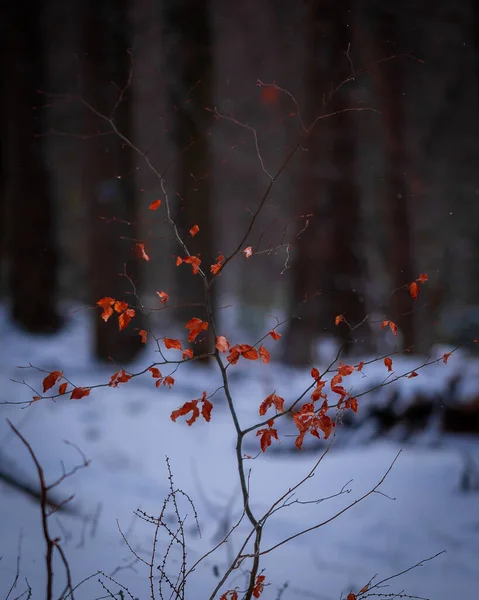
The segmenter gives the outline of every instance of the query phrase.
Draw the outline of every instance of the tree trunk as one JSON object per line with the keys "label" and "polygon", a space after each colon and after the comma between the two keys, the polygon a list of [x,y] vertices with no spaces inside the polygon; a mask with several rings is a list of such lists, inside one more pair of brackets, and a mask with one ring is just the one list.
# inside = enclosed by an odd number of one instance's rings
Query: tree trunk
{"label": "tree trunk", "polygon": [[[389,260],[394,290],[410,283],[415,279],[413,265],[413,254],[410,217],[410,192],[408,178],[408,154],[405,133],[405,119],[402,90],[403,82],[403,58],[398,57],[379,65],[374,71],[376,87],[379,93],[384,131],[386,152],[386,180],[387,200],[391,216],[391,228]],[[413,348],[416,341],[413,310],[414,302],[407,289],[401,289],[391,296],[389,317],[396,323],[402,332],[404,348]],[[376,20],[376,41],[381,57],[389,57],[397,52],[396,43],[398,39],[398,25],[395,17],[383,11]]]}
{"label": "tree trunk", "polygon": [[[356,183],[355,113],[344,113],[319,122],[307,141],[302,177],[301,215],[313,215],[308,218],[309,225],[297,240],[293,262],[293,287],[291,312],[300,318],[292,318],[286,334],[284,362],[295,365],[308,365],[311,361],[311,344],[321,333],[340,335],[347,352],[351,346],[348,327],[343,322],[336,329],[335,316],[342,313],[352,326],[361,321],[365,315],[364,303],[360,297],[363,269],[358,253],[358,232],[360,228],[359,189]],[[347,7],[333,7],[326,3],[314,6],[307,22],[308,54],[305,69],[305,101],[304,112],[308,125],[322,113],[338,111],[351,105],[345,89],[333,94],[333,86],[341,82],[349,73],[349,64],[344,54],[348,46],[347,21],[351,14]],[[332,176],[325,171],[322,155],[332,164],[334,171]]]}
{"label": "tree trunk", "polygon": [[[176,222],[181,236],[186,243],[191,254],[201,259],[201,268],[209,276],[210,266],[219,252],[213,225],[213,170],[212,149],[209,139],[209,129],[213,123],[211,113],[205,109],[213,108],[213,53],[209,3],[205,0],[170,0],[165,3],[164,14],[166,63],[174,77],[168,89],[168,101],[173,140],[177,154],[177,182],[175,187],[179,200]],[[199,275],[193,275],[191,265],[183,264],[177,269],[177,286],[181,307],[175,311],[175,317],[182,326],[194,316],[208,321],[207,309],[187,304],[204,304],[206,300],[203,282]],[[213,339],[210,330],[197,338],[194,347],[195,356],[213,351]],[[210,301],[213,312],[216,307],[216,284],[210,292]],[[200,232],[193,239],[189,232],[197,224]],[[180,257],[184,258],[182,249],[178,245],[177,252]]]}
{"label": "tree trunk", "polygon": [[[334,134],[332,160],[337,172],[337,178],[331,182],[330,195],[334,227],[333,244],[333,284],[328,319],[329,328],[333,329],[336,315],[342,314],[350,326],[340,323],[337,327],[346,355],[352,351],[365,353],[370,349],[371,340],[369,334],[369,327],[365,324],[352,333],[349,328],[358,325],[366,318],[364,295],[364,279],[365,267],[360,245],[362,229],[360,207],[360,189],[357,179],[357,137],[356,120],[362,117],[352,111],[334,116]],[[340,93],[334,97],[331,105],[332,111],[340,111],[352,105],[347,95]]]}
{"label": "tree trunk", "polygon": [[[7,114],[8,108],[8,104],[5,90],[0,96],[0,130],[4,132],[3,136],[0,140],[0,302],[3,302],[6,292],[5,269],[7,262],[7,208],[6,204],[7,186],[7,149],[8,119]],[[6,38],[9,25],[8,20],[5,18],[0,21],[0,85],[3,90],[7,89],[8,75],[9,46]]]}
{"label": "tree trunk", "polygon": [[[137,309],[135,319],[120,332],[116,314],[105,324],[98,313],[95,317],[94,353],[99,360],[108,361],[112,359],[122,365],[134,359],[142,346],[138,330],[143,328],[143,319],[130,281],[122,275],[125,271],[134,284],[138,285],[139,259],[135,246],[139,233],[138,221],[139,215],[135,194],[133,152],[111,131],[109,125],[87,110],[86,125],[88,134],[99,132],[107,135],[94,135],[85,142],[84,185],[84,196],[89,208],[90,217],[89,232],[89,257],[91,281],[91,298],[93,304],[105,296],[126,302]],[[84,32],[86,56],[83,87],[84,97],[94,108],[103,114],[110,115],[119,98],[120,91],[128,82],[131,64],[129,54],[129,27],[126,12],[128,2],[110,0],[99,4],[93,0],[87,0],[85,4],[85,28]],[[132,131],[131,103],[132,89],[128,87],[114,112],[114,121],[119,130],[130,139]]]}
{"label": "tree trunk", "polygon": [[[285,338],[283,362],[297,367],[312,363],[312,344],[319,334],[323,332],[325,308],[329,300],[328,295],[332,287],[332,274],[329,268],[331,261],[329,254],[332,248],[332,225],[324,173],[324,160],[326,121],[320,121],[304,143],[305,149],[301,156],[300,177],[300,211],[293,216],[300,219],[299,226],[303,231],[295,241],[292,265],[292,287],[290,303],[290,313],[291,317]],[[304,67],[304,100],[302,108],[303,118],[307,127],[324,111],[324,100],[322,96],[329,84],[328,75],[324,68],[324,54],[326,46],[323,33],[326,16],[321,2],[318,7],[312,7],[308,12],[305,25],[306,33],[306,55]]]}
{"label": "tree trunk", "polygon": [[19,2],[10,8],[6,45],[8,50],[3,57],[3,69],[5,102],[7,125],[6,139],[4,147],[7,185],[7,204],[5,212],[8,262],[8,285],[11,298],[11,314],[15,322],[28,331],[34,333],[48,333],[56,331],[62,324],[56,309],[58,253],[55,231],[53,196],[49,173],[45,161],[44,127],[42,106],[43,100],[37,90],[45,90],[47,83],[46,54],[40,26],[42,14],[42,2],[34,0],[26,11]]}

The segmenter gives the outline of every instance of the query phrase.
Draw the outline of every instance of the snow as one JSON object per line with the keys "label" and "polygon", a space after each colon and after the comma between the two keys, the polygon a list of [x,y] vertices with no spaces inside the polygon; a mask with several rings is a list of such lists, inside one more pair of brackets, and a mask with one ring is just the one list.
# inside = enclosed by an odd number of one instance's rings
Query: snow
{"label": "snow", "polygon": [[[198,536],[193,511],[184,497],[179,499],[181,516],[185,516],[189,566],[221,539],[221,533],[241,516],[241,497],[235,463],[233,424],[220,391],[215,396],[211,423],[199,421],[189,428],[182,417],[174,424],[168,416],[184,402],[213,391],[221,384],[214,368],[207,370],[188,365],[177,371],[175,387],[157,390],[149,373],[117,388],[94,389],[89,397],[79,400],[41,401],[31,406],[0,404],[0,466],[13,466],[27,480],[36,482],[35,469],[25,448],[9,429],[6,419],[10,419],[31,443],[50,481],[62,474],[61,461],[67,470],[81,461],[77,451],[62,440],[78,445],[92,463],[62,483],[57,492],[62,498],[75,493],[72,505],[82,517],[57,514],[50,519],[53,533],[61,538],[76,584],[94,574],[76,590],[75,598],[98,598],[108,594],[98,581],[117,594],[119,586],[97,571],[112,576],[138,598],[149,598],[148,568],[134,558],[121,537],[119,526],[136,552],[149,561],[154,528],[133,515],[136,509],[158,516],[169,488],[165,456],[169,457],[175,484],[194,500],[202,535]],[[339,599],[352,590],[356,592],[377,573],[379,580],[388,577],[446,549],[446,553],[390,582],[382,593],[402,592],[438,600],[473,597],[479,586],[479,492],[461,493],[459,485],[466,457],[479,465],[479,440],[435,435],[432,444],[427,436],[406,445],[380,489],[333,521],[266,554],[261,562],[268,585],[261,597],[275,599],[281,586],[289,582],[283,598]],[[389,439],[367,445],[340,443],[340,436],[315,473],[297,492],[297,500],[310,501],[345,492],[321,503],[293,504],[276,512],[265,527],[263,549],[327,519],[373,488],[388,469],[401,447]],[[88,313],[76,312],[66,330],[54,337],[31,337],[16,330],[0,312],[1,362],[0,402],[21,402],[31,399],[32,391],[10,379],[24,380],[38,389],[43,374],[31,369],[16,369],[29,363],[46,370],[62,369],[75,384],[84,386],[107,381],[116,368],[97,367],[90,357]],[[35,597],[43,597],[44,549],[38,505],[0,482],[0,595],[5,597],[14,579],[20,538],[20,576],[13,598],[26,589],[26,577]],[[254,424],[260,402],[274,390],[288,403],[313,382],[308,371],[295,371],[274,363],[267,365],[242,362],[230,369],[233,390],[241,425]],[[273,447],[247,463],[253,511],[260,513],[308,473],[324,445],[305,452],[275,452]],[[398,380],[405,397],[418,390],[425,394],[439,393],[454,374],[465,371],[468,375],[462,394],[472,391],[479,375],[478,362],[456,352],[445,366],[442,362],[423,369],[418,378]],[[228,544],[206,559],[191,575],[185,598],[209,598],[228,561],[250,529],[243,520]],[[374,386],[388,375],[381,361],[347,379],[357,394]],[[417,357],[392,357],[397,375],[418,365]],[[166,568],[170,576],[178,573],[180,554],[175,547]],[[225,589],[245,585],[245,572],[234,572]],[[157,357],[152,346],[131,371],[139,370]],[[60,592],[64,583],[62,567],[56,563],[56,586]],[[160,533],[158,565],[168,542],[165,532]],[[295,442],[280,429],[281,450]],[[254,434],[246,440],[247,452],[259,448]],[[360,408],[368,402],[368,395],[361,397]],[[450,349],[437,348],[438,356]],[[170,504],[167,514],[174,518]]]}

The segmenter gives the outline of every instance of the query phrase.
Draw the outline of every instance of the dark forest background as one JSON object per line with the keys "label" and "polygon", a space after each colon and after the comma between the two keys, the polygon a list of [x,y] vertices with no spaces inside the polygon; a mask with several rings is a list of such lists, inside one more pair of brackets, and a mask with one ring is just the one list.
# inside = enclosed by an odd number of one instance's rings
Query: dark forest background
{"label": "dark forest background", "polygon": [[[346,338],[347,326],[334,326],[335,316],[342,313],[353,326],[370,314],[369,320],[354,336],[347,350],[358,353],[378,353],[383,340],[382,319],[391,319],[399,326],[398,346],[423,354],[436,342],[462,343],[474,352],[479,334],[479,144],[479,13],[476,2],[284,1],[152,0],[36,0],[4,4],[0,23],[1,93],[0,294],[16,324],[35,335],[57,332],[69,317],[66,305],[93,305],[104,295],[127,300],[132,285],[120,274],[125,270],[138,284],[145,306],[160,306],[156,291],[165,289],[176,302],[202,302],[199,280],[174,264],[178,251],[161,209],[153,214],[147,208],[153,200],[165,198],[159,182],[143,160],[111,133],[108,123],[78,101],[80,97],[114,122],[166,177],[175,220],[206,266],[235,249],[270,181],[261,166],[251,130],[215,116],[214,109],[256,129],[265,169],[274,174],[302,135],[301,120],[307,125],[320,115],[341,112],[320,122],[278,178],[248,239],[256,254],[246,263],[243,255],[230,264],[214,289],[214,302],[222,319],[222,305],[235,302],[240,328],[255,332],[268,312],[292,317],[283,336],[282,360],[297,366],[310,364],[316,340],[327,334]],[[95,312],[94,352],[99,359],[126,363],[137,355],[141,344],[136,330],[119,332],[113,322],[106,327]],[[159,313],[155,325],[165,327],[193,316],[190,308]],[[425,272],[430,278],[415,302],[408,293],[390,293],[412,281]],[[144,263],[134,251],[136,242],[144,243],[152,261]],[[187,231],[196,223],[202,232],[191,241]],[[257,83],[276,83],[291,95]]]}

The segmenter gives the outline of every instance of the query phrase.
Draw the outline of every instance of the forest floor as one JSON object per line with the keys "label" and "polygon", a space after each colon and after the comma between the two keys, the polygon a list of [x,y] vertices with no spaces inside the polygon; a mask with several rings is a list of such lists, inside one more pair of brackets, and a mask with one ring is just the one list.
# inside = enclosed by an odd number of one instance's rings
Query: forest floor
{"label": "forest floor", "polygon": [[[50,518],[53,532],[60,537],[76,584],[93,575],[76,590],[75,598],[98,598],[119,593],[118,581],[136,598],[149,598],[148,568],[132,555],[121,535],[120,528],[137,554],[149,561],[154,529],[133,514],[138,509],[157,516],[169,491],[165,456],[169,458],[175,484],[194,500],[201,532],[199,536],[191,506],[180,500],[187,539],[189,565],[221,539],[222,534],[241,516],[241,498],[235,461],[233,425],[220,391],[212,399],[214,407],[210,424],[200,420],[189,428],[182,417],[174,424],[169,415],[184,402],[213,392],[219,384],[214,370],[187,365],[179,369],[173,389],[157,389],[149,373],[117,388],[98,389],[79,401],[41,401],[31,405],[0,404],[0,467],[35,485],[35,469],[25,447],[12,433],[5,419],[10,419],[31,444],[50,481],[79,462],[80,456],[65,440],[77,445],[92,463],[63,482],[56,494],[62,498],[74,493],[75,516],[58,513]],[[366,444],[342,431],[313,477],[297,492],[297,500],[310,501],[344,493],[318,503],[295,503],[276,512],[264,530],[264,549],[329,518],[376,485],[401,449],[400,456],[379,490],[328,524],[294,540],[263,557],[261,564],[266,580],[265,599],[279,599],[281,587],[288,583],[282,599],[340,600],[351,591],[357,592],[376,574],[376,581],[392,576],[446,549],[444,554],[387,582],[382,594],[404,593],[434,600],[475,597],[479,588],[479,490],[461,491],[464,466],[468,461],[479,465],[479,438],[442,435],[433,425],[424,433],[400,445],[393,436]],[[26,402],[33,396],[30,389],[10,379],[23,380],[38,389],[44,375],[33,369],[17,369],[30,363],[47,371],[60,370],[77,385],[87,386],[108,381],[115,368],[95,366],[89,355],[89,330],[84,316],[75,317],[64,331],[53,337],[32,337],[18,332],[0,312],[0,402]],[[34,598],[43,597],[45,552],[38,504],[0,482],[0,597],[5,597],[15,577],[19,555],[19,575],[13,599],[31,586]],[[232,368],[232,386],[241,425],[256,423],[259,403],[274,390],[288,402],[312,383],[308,371],[289,371],[273,361],[267,365],[249,363]],[[274,452],[272,447],[247,463],[253,511],[260,512],[307,474],[320,454],[308,444],[308,452]],[[227,544],[205,560],[191,575],[185,599],[207,599],[248,528],[244,520]],[[420,370],[418,378],[400,380],[406,398],[415,389],[427,393],[444,389],[450,376],[462,369],[470,373],[469,386],[479,371],[479,363],[456,352],[445,366],[442,362]],[[358,390],[384,380],[387,374],[382,360],[351,380]],[[394,359],[394,373],[404,372],[421,363],[420,357]],[[174,546],[166,570],[171,577],[178,573],[182,554]],[[246,576],[240,569],[232,575],[228,588],[245,586]],[[154,347],[149,347],[136,366],[139,370],[155,360]],[[281,448],[295,445],[286,428],[280,430]],[[158,547],[158,565],[169,541],[162,530]],[[61,565],[55,564],[57,590],[63,589],[64,581]],[[246,439],[248,453],[257,448],[258,438]],[[361,397],[359,410],[368,403],[368,395]],[[383,388],[375,397],[387,396],[389,388]]]}

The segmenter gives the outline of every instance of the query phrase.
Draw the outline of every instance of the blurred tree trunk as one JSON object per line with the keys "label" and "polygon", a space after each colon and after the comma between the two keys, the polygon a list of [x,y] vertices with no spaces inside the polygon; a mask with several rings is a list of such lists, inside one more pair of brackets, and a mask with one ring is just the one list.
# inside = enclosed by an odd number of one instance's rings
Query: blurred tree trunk
{"label": "blurred tree trunk", "polygon": [[472,0],[472,5],[473,16],[472,23],[472,30],[473,42],[475,54],[475,74],[476,96],[477,109],[479,113],[479,6],[476,0]]}
{"label": "blurred tree trunk", "polygon": [[[413,252],[411,235],[410,192],[408,178],[409,160],[405,132],[405,118],[402,87],[404,82],[403,69],[404,58],[398,57],[378,65],[373,71],[380,102],[385,139],[386,153],[386,193],[391,216],[390,225],[391,229],[389,259],[393,288],[396,289],[409,284],[415,279],[413,263]],[[412,348],[416,341],[414,322],[414,302],[407,289],[401,289],[393,294],[390,301],[390,313],[388,317],[396,323],[402,332],[404,348]],[[396,46],[399,34],[398,24],[395,15],[382,11],[377,18],[375,36],[380,58],[384,58],[396,54],[398,50]]]}
{"label": "blurred tree trunk", "polygon": [[[363,271],[357,249],[360,226],[359,191],[356,181],[356,146],[354,120],[358,117],[353,113],[344,113],[319,122],[305,143],[301,198],[301,228],[308,218],[309,225],[297,240],[293,262],[293,284],[291,313],[299,317],[291,321],[286,334],[284,361],[294,365],[307,365],[311,360],[311,345],[321,333],[340,335],[347,351],[351,348],[348,339],[349,329],[343,322],[337,329],[334,323],[336,314],[344,314],[350,325],[355,325],[365,317],[365,310],[360,293]],[[333,94],[333,88],[350,74],[350,66],[345,55],[349,40],[347,27],[352,14],[346,5],[332,6],[328,1],[314,5],[307,21],[307,57],[305,67],[305,91],[304,112],[307,126],[322,113],[339,111],[351,105],[345,88]],[[334,170],[332,175],[325,170],[325,161],[331,162]]]}
{"label": "blurred tree trunk", "polygon": [[[6,92],[4,91],[0,96],[0,131],[5,132],[0,139],[0,301],[4,300],[6,289],[6,283],[4,275],[7,262],[7,250],[6,246],[7,236],[7,218],[6,205],[7,183],[7,148],[8,120],[7,116],[8,106],[6,99]],[[8,44],[6,38],[9,24],[7,21],[4,11],[2,11],[3,18],[0,22],[0,84],[2,89],[6,90],[8,79],[8,69],[7,63],[8,49]]]}
{"label": "blurred tree trunk", "polygon": [[[471,291],[471,304],[479,305],[479,223],[474,229],[471,238],[472,251],[474,255],[472,265],[470,281]],[[474,0],[472,3],[472,31],[473,45],[475,56],[475,80],[476,106],[476,112],[479,116],[479,6],[478,2]],[[470,85],[467,78],[461,77],[461,70],[458,70],[458,76],[464,81],[465,85]],[[449,109],[452,104],[448,104]]]}
{"label": "blurred tree trunk", "polygon": [[[211,264],[219,253],[213,225],[213,162],[212,147],[209,140],[209,129],[213,123],[212,114],[205,109],[213,107],[214,73],[213,56],[214,52],[210,8],[208,0],[166,0],[164,7],[163,19],[164,25],[165,62],[169,69],[171,79],[168,91],[168,104],[173,139],[177,154],[177,180],[174,190],[179,199],[176,221],[179,231],[191,254],[201,258],[201,268],[209,277]],[[185,305],[205,302],[205,292],[200,275],[193,275],[191,265],[183,264],[177,270],[177,286],[180,304]],[[208,321],[206,309],[199,307],[183,306],[175,311],[175,317],[183,327],[194,316]],[[195,355],[211,352],[214,348],[211,330],[197,338],[194,349]],[[216,295],[217,285],[212,287],[210,300],[214,312],[216,306]],[[195,225],[199,225],[199,233],[193,238],[188,231]],[[176,252],[183,258],[183,250],[178,246]],[[171,194],[172,200],[176,194]]]}
{"label": "blurred tree trunk", "polygon": [[54,204],[50,176],[45,160],[45,139],[39,135],[45,132],[42,105],[44,100],[37,90],[47,90],[47,73],[45,40],[42,36],[41,25],[44,4],[38,0],[34,0],[27,9],[20,3],[14,3],[3,14],[7,22],[6,31],[6,51],[2,59],[3,88],[6,131],[2,130],[4,138],[4,166],[6,170],[7,188],[5,213],[6,243],[8,258],[8,285],[11,298],[11,314],[15,322],[31,333],[44,333],[57,331],[62,322],[56,310],[58,253],[55,230]]}
{"label": "blurred tree trunk", "polygon": [[[331,256],[332,244],[332,223],[325,183],[324,161],[326,122],[321,120],[305,142],[301,157],[299,213],[293,216],[299,219],[298,227],[303,230],[295,242],[292,266],[292,283],[290,313],[292,318],[286,332],[283,359],[285,363],[295,366],[307,365],[312,362],[312,343],[324,330],[325,305],[329,302],[328,293],[332,288]],[[325,22],[328,18],[322,2],[309,9],[305,21],[306,41],[304,71],[304,98],[302,108],[303,117],[306,127],[310,125],[317,116],[324,112],[324,100],[323,96],[330,82],[324,56],[327,46],[324,37]]]}
{"label": "blurred tree trunk", "polygon": [[[357,161],[358,132],[357,121],[362,114],[350,111],[330,117],[334,136],[331,157],[335,170],[335,179],[331,181],[329,195],[333,222],[332,261],[333,286],[327,319],[330,330],[336,327],[334,318],[341,313],[352,328],[361,323],[366,317],[366,305],[364,299],[365,274],[366,268],[361,246],[362,225],[361,214],[361,190],[358,182]],[[345,54],[351,38],[347,26],[351,26],[352,12],[350,2],[347,6],[341,5],[335,39],[333,44],[336,60],[332,62],[335,66],[333,73],[343,74],[343,79],[350,75],[350,65]],[[371,350],[371,341],[369,327],[365,324],[352,334],[348,325],[341,323],[337,327],[346,354],[353,350],[357,352],[365,352]],[[354,83],[352,82],[332,96],[330,108],[331,112],[338,112],[354,107],[351,96],[347,91]]]}
{"label": "blurred tree trunk", "polygon": [[[134,307],[138,306],[130,281],[121,275],[124,271],[137,286],[139,275],[139,259],[135,244],[139,237],[138,212],[134,182],[134,159],[132,150],[123,144],[111,130],[108,124],[88,110],[86,116],[86,130],[89,135],[106,131],[106,135],[94,135],[85,141],[84,186],[84,196],[89,208],[90,219],[89,232],[90,291],[92,304],[104,297],[110,297],[127,302]],[[101,114],[112,115],[117,128],[131,140],[132,126],[131,104],[132,100],[132,88],[127,86],[131,70],[131,63],[129,53],[129,25],[127,15],[127,0],[109,0],[99,3],[94,0],[86,0],[84,7],[84,34],[86,55],[83,78],[83,96]],[[134,359],[142,346],[138,330],[143,328],[142,314],[137,309],[136,316],[126,329],[120,332],[116,313],[105,324],[99,314],[95,315],[94,353],[99,360],[107,361],[111,358],[122,365]],[[121,93],[123,99],[118,104]]]}

